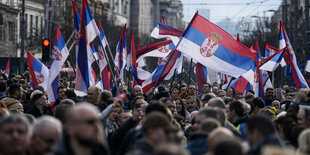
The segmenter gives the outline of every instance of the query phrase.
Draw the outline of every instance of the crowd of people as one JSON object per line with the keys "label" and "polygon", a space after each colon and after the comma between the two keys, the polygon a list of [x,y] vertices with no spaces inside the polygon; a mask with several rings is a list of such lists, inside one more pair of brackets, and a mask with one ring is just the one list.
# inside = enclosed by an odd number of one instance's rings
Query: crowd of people
{"label": "crowd of people", "polygon": [[187,84],[183,82],[167,85],[163,84],[156,88],[152,88],[149,92],[143,93],[141,86],[128,87],[124,83],[112,91],[102,90],[94,85],[89,87],[86,96],[77,96],[74,90],[75,82],[65,77],[60,79],[61,84],[57,90],[57,100],[52,103],[48,103],[48,96],[45,89],[39,86],[33,89],[30,84],[27,71],[22,75],[11,74],[8,78],[0,70],[0,155],[17,155],[21,154],[36,155],[48,154],[59,155],[89,155],[93,154],[130,155],[199,155],[203,154],[214,155],[271,155],[310,154],[310,89],[297,89],[293,86],[283,85],[281,89],[267,88],[264,98],[256,97],[253,91],[249,90],[242,94],[230,88],[223,90],[219,84],[203,84],[203,92],[198,92],[195,84]]}

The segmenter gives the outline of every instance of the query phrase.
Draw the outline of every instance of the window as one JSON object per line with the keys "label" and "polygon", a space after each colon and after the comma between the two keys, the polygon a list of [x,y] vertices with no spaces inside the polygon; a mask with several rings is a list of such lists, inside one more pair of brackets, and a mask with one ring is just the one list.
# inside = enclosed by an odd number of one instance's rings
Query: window
{"label": "window", "polygon": [[39,36],[38,35],[38,28],[39,28],[38,24],[39,20],[38,22],[38,16],[36,16],[35,23],[35,37]]}
{"label": "window", "polygon": [[2,25],[0,25],[0,41],[3,41],[4,39],[4,24]]}
{"label": "window", "polygon": [[30,24],[29,22],[30,27],[29,32],[30,32],[29,36],[30,40],[30,45],[32,43],[32,39],[33,33],[32,34],[33,26],[33,15],[30,15]]}
{"label": "window", "polygon": [[28,26],[28,14],[25,14],[25,18],[24,16],[25,20],[25,29],[24,27],[25,34],[26,39],[27,38]]}
{"label": "window", "polygon": [[17,25],[13,22],[8,22],[8,33],[9,33],[8,37],[9,41],[15,41],[16,28],[15,25]]}

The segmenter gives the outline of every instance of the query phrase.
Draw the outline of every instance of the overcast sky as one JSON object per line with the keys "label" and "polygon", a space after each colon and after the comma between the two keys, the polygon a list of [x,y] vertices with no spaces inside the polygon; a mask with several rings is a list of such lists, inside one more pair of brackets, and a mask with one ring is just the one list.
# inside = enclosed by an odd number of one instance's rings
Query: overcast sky
{"label": "overcast sky", "polygon": [[196,11],[198,9],[209,9],[210,11],[210,21],[214,23],[224,19],[229,18],[232,20],[236,22],[239,20],[243,17],[251,18],[251,16],[261,16],[259,17],[267,16],[271,16],[272,12],[266,10],[277,10],[281,4],[282,0],[181,0],[183,4],[184,21],[189,22]]}

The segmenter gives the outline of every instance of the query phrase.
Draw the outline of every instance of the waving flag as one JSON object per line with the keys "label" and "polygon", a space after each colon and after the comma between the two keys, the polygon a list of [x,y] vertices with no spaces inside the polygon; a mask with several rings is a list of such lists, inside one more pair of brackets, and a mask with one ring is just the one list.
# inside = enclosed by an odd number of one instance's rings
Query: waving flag
{"label": "waving flag", "polygon": [[261,53],[258,42],[255,38],[255,44],[254,49],[257,53],[256,57],[258,61],[261,61],[263,58],[261,54]]}
{"label": "waving flag", "polygon": [[210,83],[210,81],[207,69],[206,67],[199,63],[197,63],[196,68],[197,83],[198,89],[199,92],[203,92],[203,85],[207,83]]}
{"label": "waving flag", "polygon": [[284,59],[286,64],[290,65],[291,70],[293,78],[296,88],[301,88],[301,87],[305,88],[309,88],[307,83],[299,69],[297,65],[297,60],[293,49],[290,42],[283,25],[282,22],[283,21],[280,21],[280,25],[279,40],[280,49],[287,46],[288,52],[284,51]]}
{"label": "waving flag", "polygon": [[93,62],[97,60],[99,60],[98,52],[96,48],[95,49],[95,45],[93,41],[90,43],[91,50],[93,55],[91,62]]}
{"label": "waving flag", "polygon": [[310,72],[310,52],[308,58],[308,59],[306,63],[305,71]]}
{"label": "waving flag", "polygon": [[[156,87],[161,83],[171,70],[176,62],[177,59],[180,54],[181,56],[181,53],[177,50],[174,51],[176,52],[171,51],[169,55],[162,61],[162,63],[158,65],[158,66],[153,72],[150,77],[145,80],[142,84],[142,88],[144,93],[148,92],[152,87]],[[169,57],[171,56],[172,54],[172,56],[169,62],[167,62]],[[166,63],[168,63],[166,67],[165,69],[164,67]],[[163,73],[160,77],[160,75],[163,71]],[[159,81],[156,83],[157,79]]]}
{"label": "waving flag", "polygon": [[98,23],[98,28],[100,33],[99,37],[100,35],[101,44],[104,49],[108,44],[106,36],[104,32],[101,24],[99,20]]}
{"label": "waving flag", "polygon": [[266,44],[265,45],[265,58],[266,58],[274,54],[275,52],[276,54],[279,50],[276,48],[270,45]]}
{"label": "waving flag", "polygon": [[265,63],[261,65],[260,69],[273,72],[280,64],[283,57],[283,53],[286,49],[287,48],[283,48],[280,52],[275,53],[266,58],[265,58],[267,62],[265,62]]}
{"label": "waving flag", "polygon": [[109,71],[108,70],[107,65],[107,61],[103,50],[104,50],[102,45],[100,40],[98,43],[99,48],[98,46],[99,61],[100,75],[102,82],[103,89],[107,90],[111,90],[110,79],[111,79],[111,75]]}
{"label": "waving flag", "polygon": [[87,0],[83,0],[82,5],[81,21],[80,25],[79,44],[77,56],[77,67],[76,84],[75,89],[81,92],[86,92],[89,87],[90,86],[96,83],[91,69],[92,52],[89,44],[94,40],[97,35],[99,35],[99,31],[91,13]]}
{"label": "waving flag", "polygon": [[219,79],[219,84],[224,84],[228,82],[227,75],[222,73],[218,73]]}
{"label": "waving flag", "polygon": [[42,86],[46,91],[47,89],[49,75],[49,71],[47,67],[30,53],[28,50],[26,50],[27,54],[28,66],[30,75],[30,79],[32,83],[34,89],[35,88],[38,86]]}
{"label": "waving flag", "polygon": [[164,38],[168,38],[172,36],[179,37],[181,37],[184,32],[183,30],[177,29],[172,27],[168,25],[159,23],[160,24],[157,24],[155,28],[153,30],[151,34],[152,37],[158,39]]}
{"label": "waving flag", "polygon": [[265,90],[263,85],[263,81],[261,72],[258,67],[257,67],[255,72],[253,88],[255,93],[255,97],[260,97],[264,100],[265,100],[264,95],[265,97],[264,93],[264,89]]}
{"label": "waving flag", "polygon": [[167,75],[164,80],[169,80],[173,77],[174,73],[174,70],[176,70],[175,74],[180,74],[182,70],[183,60],[183,54],[181,54],[183,53],[179,54],[175,63],[172,67],[170,71]]}
{"label": "waving flag", "polygon": [[10,72],[10,58],[9,58],[6,65],[4,70],[4,74],[8,77]]}
{"label": "waving flag", "polygon": [[249,81],[253,80],[254,74],[255,62],[256,52],[243,45],[226,32],[203,17],[196,13],[187,28],[183,35],[183,38],[179,42],[178,50],[200,63],[217,72],[221,72],[232,76],[237,78],[241,75],[247,73],[244,77],[248,78]]}
{"label": "waving flag", "polygon": [[57,95],[57,89],[59,86],[59,73],[61,69],[69,54],[69,52],[67,48],[63,38],[59,29],[58,25],[56,25],[57,29],[56,28],[56,33],[55,38],[54,45],[52,53],[51,66],[50,65],[48,84],[47,90],[49,98],[49,102],[54,102],[58,98]]}
{"label": "waving flag", "polygon": [[141,85],[142,81],[139,79],[138,74],[136,59],[135,49],[134,38],[133,32],[131,29],[131,42],[129,50],[128,50],[131,57],[131,60],[128,60],[132,63],[128,64],[130,67],[131,72],[134,78],[138,85]]}
{"label": "waving flag", "polygon": [[136,52],[136,57],[137,61],[140,61],[143,57],[144,55],[152,52],[163,46],[165,46],[173,42],[170,40],[164,40],[166,41],[162,41],[157,43],[152,44],[141,49]]}
{"label": "waving flag", "polygon": [[127,60],[126,53],[127,53],[126,50],[126,25],[125,23],[124,27],[121,32],[120,39],[117,45],[116,53],[115,58],[115,64],[117,68],[117,72],[119,73],[120,78],[121,78],[123,82],[124,80],[123,73],[124,73],[123,71],[125,67],[126,63],[126,58]]}

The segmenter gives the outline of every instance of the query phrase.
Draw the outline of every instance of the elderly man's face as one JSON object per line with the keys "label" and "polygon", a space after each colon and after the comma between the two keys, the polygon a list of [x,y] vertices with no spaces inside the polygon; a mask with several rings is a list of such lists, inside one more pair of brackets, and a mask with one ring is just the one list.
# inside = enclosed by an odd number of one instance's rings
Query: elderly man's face
{"label": "elderly man's face", "polygon": [[37,135],[33,135],[31,142],[31,146],[35,152],[35,153],[40,154],[44,154],[49,153],[52,149],[52,148],[57,141],[61,138],[61,133],[54,127],[43,127],[41,133]]}
{"label": "elderly man's face", "polygon": [[69,136],[75,137],[79,144],[84,146],[91,147],[95,145],[101,144],[103,141],[103,133],[102,124],[99,118],[99,111],[96,109],[85,108],[83,109],[79,109],[74,112],[75,113],[72,119],[73,119],[69,126],[69,133],[68,131]]}
{"label": "elderly man's face", "polygon": [[280,109],[280,102],[278,100],[274,100],[271,105],[273,105],[271,106],[277,108],[275,109]]}
{"label": "elderly man's face", "polygon": [[2,153],[11,154],[16,154],[22,152],[26,153],[28,145],[30,141],[30,137],[27,126],[25,124],[21,123],[6,123],[6,125],[5,123],[0,131],[0,148]]}
{"label": "elderly man's face", "polygon": [[96,104],[98,100],[99,93],[94,87],[90,87],[87,92],[87,101],[90,103]]}
{"label": "elderly man's face", "polygon": [[143,94],[142,88],[139,86],[135,86],[137,87],[134,87],[133,91],[133,95],[138,96],[142,96]]}

